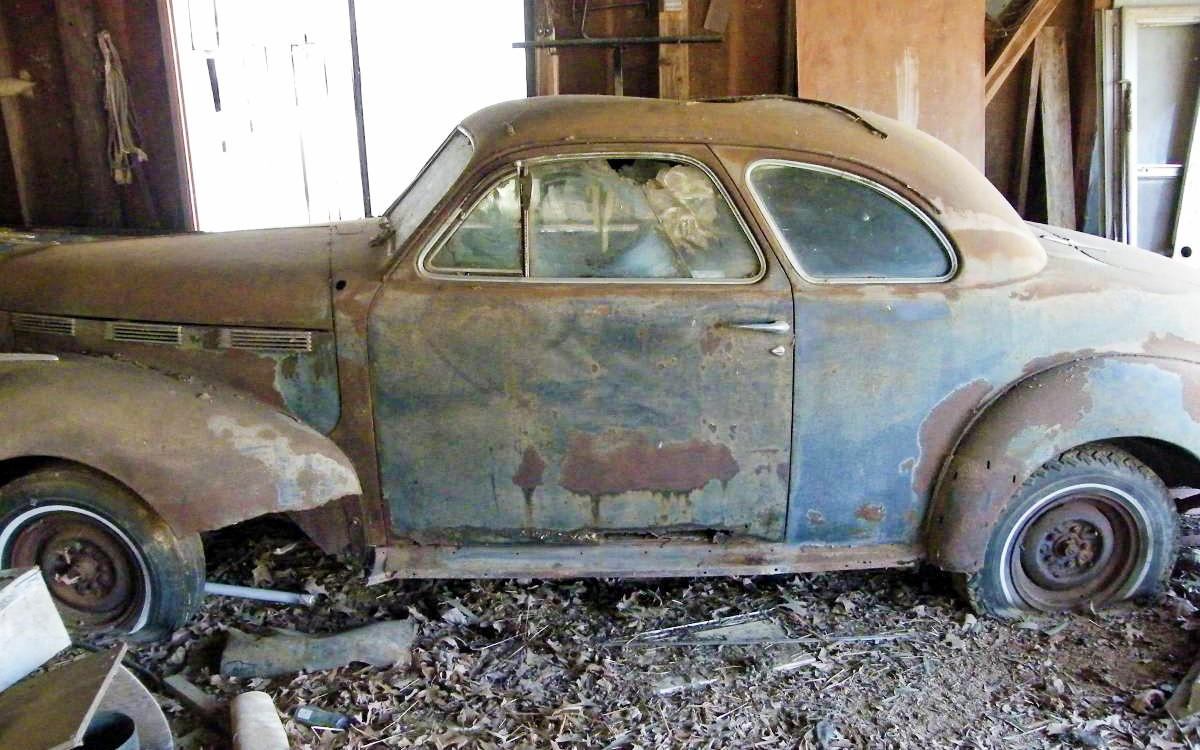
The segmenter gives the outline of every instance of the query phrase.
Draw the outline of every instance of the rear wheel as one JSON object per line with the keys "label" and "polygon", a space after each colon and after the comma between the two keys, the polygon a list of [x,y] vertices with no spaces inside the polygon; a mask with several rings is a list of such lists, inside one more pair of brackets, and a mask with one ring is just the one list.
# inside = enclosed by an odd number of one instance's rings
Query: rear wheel
{"label": "rear wheel", "polygon": [[200,602],[204,579],[203,549],[198,535],[177,536],[167,524],[122,485],[79,467],[64,465],[42,469],[0,487],[0,564],[1,568],[39,566],[68,629],[85,634],[113,633],[151,640],[181,625]]}
{"label": "rear wheel", "polygon": [[1024,483],[991,534],[981,571],[959,577],[960,586],[977,611],[1003,618],[1016,618],[1031,612],[1055,612],[1095,608],[1124,600],[1155,595],[1162,592],[1178,552],[1178,520],[1166,487],[1150,469],[1126,452],[1100,443],[1076,448],[1045,464]]}

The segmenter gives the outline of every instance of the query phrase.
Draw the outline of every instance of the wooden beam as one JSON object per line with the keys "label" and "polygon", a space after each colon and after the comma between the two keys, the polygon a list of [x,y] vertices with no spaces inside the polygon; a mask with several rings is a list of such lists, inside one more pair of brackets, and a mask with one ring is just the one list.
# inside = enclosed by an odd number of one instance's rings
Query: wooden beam
{"label": "wooden beam", "polygon": [[1076,229],[1076,209],[1072,152],[1070,96],[1066,36],[1065,30],[1058,27],[1051,27],[1043,30],[1036,40],[1034,54],[1040,73],[1043,148],[1046,184],[1047,223],[1069,229]]}
{"label": "wooden beam", "polygon": [[1028,78],[1026,89],[1025,107],[1022,119],[1017,152],[1016,196],[1016,210],[1024,218],[1026,214],[1029,180],[1030,176],[1039,93],[1040,71],[1040,58],[1034,56],[1030,63],[1030,74]]}
{"label": "wooden beam", "polygon": [[[33,211],[31,188],[33,171],[33,160],[29,149],[28,138],[24,117],[17,97],[0,97],[0,114],[3,118],[13,170],[13,174],[22,221],[25,226],[31,226]],[[3,13],[0,13],[0,77],[16,77]]]}
{"label": "wooden beam", "polygon": [[990,102],[1034,41],[1035,41],[1048,20],[1062,0],[1036,0],[1016,31],[1010,38],[996,59],[987,71],[985,79],[985,103]]}
{"label": "wooden beam", "polygon": [[[659,97],[665,99],[674,99],[685,100],[690,98],[689,46],[685,44],[667,44],[659,46]],[[664,0],[659,16],[659,36],[682,36],[688,34],[689,0]]]}
{"label": "wooden beam", "polygon": [[94,4],[83,0],[56,0],[57,21],[76,137],[76,150],[82,183],[85,221],[92,227],[113,228],[123,226],[120,198],[112,175],[109,156],[108,123],[103,101],[104,83],[97,40],[97,27]]}

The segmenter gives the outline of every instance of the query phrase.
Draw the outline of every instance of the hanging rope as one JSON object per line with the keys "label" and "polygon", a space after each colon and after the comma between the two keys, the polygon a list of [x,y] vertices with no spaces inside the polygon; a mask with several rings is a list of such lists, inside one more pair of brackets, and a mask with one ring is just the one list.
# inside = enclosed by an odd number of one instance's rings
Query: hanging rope
{"label": "hanging rope", "polygon": [[108,113],[109,135],[109,156],[115,182],[124,185],[131,184],[133,180],[131,161],[134,157],[139,162],[145,162],[150,158],[135,142],[136,131],[128,88],[119,55],[108,31],[98,33],[98,40],[104,63],[105,91],[105,107]]}

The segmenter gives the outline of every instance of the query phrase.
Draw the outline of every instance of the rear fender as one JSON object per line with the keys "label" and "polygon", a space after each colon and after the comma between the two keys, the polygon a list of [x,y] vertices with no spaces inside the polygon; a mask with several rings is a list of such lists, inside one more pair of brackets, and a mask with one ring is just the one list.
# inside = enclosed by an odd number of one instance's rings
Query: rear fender
{"label": "rear fender", "polygon": [[152,370],[106,359],[76,357],[38,361],[0,358],[0,461],[29,456],[51,457],[77,462],[108,474],[140,495],[179,534],[218,528],[266,513],[304,511],[362,492],[353,465],[333,442],[308,426],[236,390],[186,379],[175,379]]}
{"label": "rear fender", "polygon": [[1088,443],[1126,437],[1158,438],[1200,456],[1200,364],[1170,359],[1127,356],[1107,356],[1072,362],[1038,373],[1017,384],[992,403],[971,426],[943,470],[926,520],[925,541],[930,560],[943,569],[967,573],[979,570],[991,532],[1023,482],[1044,463],[1074,447]]}

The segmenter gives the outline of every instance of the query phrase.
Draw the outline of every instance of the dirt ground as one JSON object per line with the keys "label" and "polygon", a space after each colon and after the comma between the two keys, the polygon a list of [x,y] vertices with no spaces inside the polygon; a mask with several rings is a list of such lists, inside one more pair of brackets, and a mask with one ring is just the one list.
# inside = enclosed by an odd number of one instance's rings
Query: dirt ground
{"label": "dirt ground", "polygon": [[[314,607],[282,606],[211,596],[189,626],[164,643],[134,648],[130,656],[146,670],[146,680],[178,672],[224,701],[249,688],[269,692],[281,713],[294,748],[838,748],[1200,748],[1200,719],[1175,722],[1160,707],[1197,656],[1200,619],[1200,551],[1186,552],[1165,601],[1143,609],[1012,624],[976,619],[956,597],[947,579],[932,571],[897,571],[722,579],[390,582],[367,586],[358,570],[322,555],[288,524],[260,520],[210,537],[210,580],[315,593],[320,598]],[[286,678],[237,680],[217,674],[226,628],[264,634],[275,627],[320,634],[396,617],[415,619],[421,629],[411,668],[350,667]],[[664,645],[631,638],[645,631],[745,613],[759,613],[781,627],[790,642],[767,645]],[[228,729],[167,698],[164,702],[182,748],[229,748]],[[345,731],[308,728],[292,720],[294,710],[303,703],[349,714],[355,722]]]}

